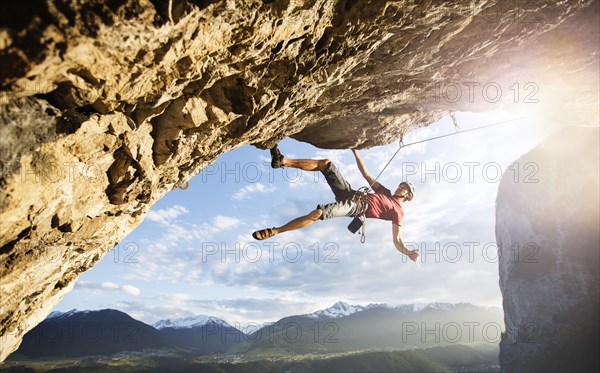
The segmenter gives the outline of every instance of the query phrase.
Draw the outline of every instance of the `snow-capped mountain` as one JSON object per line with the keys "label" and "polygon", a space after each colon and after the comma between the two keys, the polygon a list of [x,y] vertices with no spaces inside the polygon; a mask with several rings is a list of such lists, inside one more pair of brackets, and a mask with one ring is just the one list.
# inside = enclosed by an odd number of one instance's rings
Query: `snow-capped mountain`
{"label": "snow-capped mountain", "polygon": [[73,309],[65,312],[59,311],[54,311],[49,314],[46,318],[46,319],[57,318],[66,318],[76,314],[87,314],[92,311],[88,310],[82,311],[80,311],[76,309]]}
{"label": "snow-capped mountain", "polygon": [[342,301],[338,301],[332,306],[328,308],[321,310],[315,312],[310,314],[304,315],[311,318],[318,318],[322,317],[337,318],[350,315],[361,311],[365,310],[365,307],[358,305],[351,305]]}
{"label": "snow-capped mountain", "polygon": [[[166,348],[172,345],[171,341],[159,331],[144,323],[139,321],[120,311],[109,309],[80,311],[75,309],[65,312],[54,312],[25,335],[17,353],[32,357],[53,356],[66,356],[109,355],[124,351],[140,351],[145,349]],[[92,328],[96,334],[89,334]],[[53,333],[50,338],[49,330]]]}
{"label": "snow-capped mountain", "polygon": [[247,335],[249,335],[261,329],[261,328],[265,328],[271,325],[275,324],[275,322],[264,322],[260,324],[258,323],[249,323],[243,326],[242,331],[243,332]]}
{"label": "snow-capped mountain", "polygon": [[[359,305],[351,305],[343,301],[339,301],[331,307],[308,314],[302,316],[313,318],[338,318],[350,315],[371,309],[388,309],[403,312],[401,313],[409,314],[416,313],[428,310],[449,311],[457,310],[461,308],[477,307],[481,309],[487,309],[484,307],[480,307],[467,303],[446,303],[442,302],[422,303],[405,304],[397,305],[389,305],[385,303],[372,303],[365,306]],[[496,311],[501,310],[496,307],[489,307],[491,310]]]}
{"label": "snow-capped mountain", "polygon": [[208,324],[213,324],[226,327],[232,327],[224,320],[216,317],[203,315],[198,315],[184,318],[161,320],[152,325],[158,330],[166,328],[181,329],[190,328],[201,327]]}
{"label": "snow-capped mountain", "polygon": [[468,306],[471,304],[465,303],[452,303],[435,302],[431,303],[422,303],[404,304],[391,307],[391,308],[402,311],[409,312],[420,312],[426,310],[441,310],[448,311],[464,306]]}
{"label": "snow-capped mountain", "polygon": [[53,311],[45,318],[47,319],[54,318],[59,316],[65,313],[66,312],[58,311]]}
{"label": "snow-capped mountain", "polygon": [[154,328],[158,330],[175,344],[180,347],[187,348],[192,348],[196,353],[205,354],[212,354],[218,351],[223,351],[227,350],[244,339],[245,334],[222,319],[216,317],[203,315],[197,315],[189,317],[170,320],[161,320],[154,324]]}
{"label": "snow-capped mountain", "polygon": [[[497,308],[489,310],[469,303],[443,303],[439,302],[397,305],[381,304],[353,305],[340,301],[332,306],[312,313],[285,317],[269,327],[259,330],[250,338],[252,342],[243,342],[240,348],[273,350],[275,351],[288,350],[300,353],[310,353],[315,351],[316,338],[323,338],[318,342],[320,351],[350,351],[359,349],[383,349],[396,348],[400,349],[430,347],[456,343],[489,343],[483,329],[483,325],[492,325],[501,330],[503,326],[503,311]],[[459,329],[456,335],[444,334],[448,324]],[[289,332],[292,328],[302,331],[292,341]],[[405,328],[408,324],[415,328],[410,334]],[[473,332],[468,330],[469,325],[480,328]],[[322,330],[328,332],[330,337],[323,337]]]}

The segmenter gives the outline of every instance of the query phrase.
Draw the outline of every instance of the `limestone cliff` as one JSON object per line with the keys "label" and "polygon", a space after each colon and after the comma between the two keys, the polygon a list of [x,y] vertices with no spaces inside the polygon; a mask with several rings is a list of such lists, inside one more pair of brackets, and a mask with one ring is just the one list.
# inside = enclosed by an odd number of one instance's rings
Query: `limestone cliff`
{"label": "limestone cliff", "polygon": [[525,182],[507,172],[503,177],[498,191],[496,233],[501,255],[499,269],[506,328],[501,344],[500,361],[505,371],[542,371],[546,372],[585,371],[596,372],[599,368],[598,352],[600,323],[599,292],[600,203],[599,190],[600,155],[599,150],[600,134],[597,128],[569,128],[559,132],[516,161],[520,165],[537,170],[534,177]]}
{"label": "limestone cliff", "polygon": [[78,276],[91,267],[142,220],[152,204],[170,190],[191,178],[220,154],[249,143],[265,148],[288,135],[324,148],[366,147],[390,142],[411,129],[430,124],[451,111],[484,111],[502,107],[515,112],[543,111],[549,118],[589,125],[588,118],[598,118],[598,1],[518,1],[464,0],[451,2],[426,0],[384,1],[271,1],[31,0],[0,3],[1,168],[0,191],[0,361],[16,348],[23,334],[44,318],[73,285]]}

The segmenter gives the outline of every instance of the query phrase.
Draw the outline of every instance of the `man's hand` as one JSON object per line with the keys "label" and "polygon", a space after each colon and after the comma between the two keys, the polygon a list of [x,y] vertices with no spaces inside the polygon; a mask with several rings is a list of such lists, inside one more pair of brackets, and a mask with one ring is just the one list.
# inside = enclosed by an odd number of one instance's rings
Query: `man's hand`
{"label": "man's hand", "polygon": [[414,249],[416,250],[408,251],[408,253],[406,255],[414,262],[416,262],[420,256],[419,251],[418,249]]}
{"label": "man's hand", "polygon": [[392,233],[394,241],[394,244],[397,250],[406,255],[414,262],[416,262],[420,255],[418,249],[413,250],[409,250],[403,242],[401,234],[399,225],[392,223]]}

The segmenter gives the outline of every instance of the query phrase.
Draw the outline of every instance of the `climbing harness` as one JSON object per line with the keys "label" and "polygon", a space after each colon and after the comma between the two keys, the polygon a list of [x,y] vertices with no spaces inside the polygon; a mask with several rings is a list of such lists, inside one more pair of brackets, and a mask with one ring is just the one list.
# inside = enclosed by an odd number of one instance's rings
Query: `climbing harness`
{"label": "climbing harness", "polygon": [[366,218],[365,214],[368,207],[367,196],[369,188],[365,187],[360,187],[355,193],[353,197],[353,201],[358,204],[361,208],[360,212],[351,222],[348,226],[348,228],[352,233],[356,233],[361,228],[361,243],[364,243],[366,239]]}
{"label": "climbing harness", "polygon": [[406,147],[438,139],[465,133],[501,125],[526,118],[524,117],[519,117],[486,125],[466,130],[461,130],[453,112],[447,112],[452,120],[457,132],[438,136],[406,144],[404,144],[403,139],[404,134],[401,134],[399,141],[399,147],[379,173],[372,183],[367,187],[360,187],[353,198],[357,202],[362,202],[363,207],[361,213],[348,225],[348,229],[354,234],[361,227],[361,243],[365,242],[366,219],[365,214],[368,207],[366,197],[368,193],[388,166],[402,149]]}

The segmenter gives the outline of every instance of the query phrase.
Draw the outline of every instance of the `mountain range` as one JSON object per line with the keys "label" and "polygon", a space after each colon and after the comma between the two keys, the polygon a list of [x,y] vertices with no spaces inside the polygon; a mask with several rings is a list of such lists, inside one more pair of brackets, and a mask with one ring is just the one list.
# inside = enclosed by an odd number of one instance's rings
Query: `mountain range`
{"label": "mountain range", "polygon": [[379,349],[399,349],[422,348],[460,344],[495,344],[499,342],[503,324],[503,312],[497,308],[481,307],[466,303],[450,304],[446,303],[415,304],[396,306],[390,306],[383,304],[373,304],[366,306],[352,306],[339,301],[332,307],[309,314],[286,317],[247,336],[246,340],[234,347],[236,352],[252,351],[267,356],[275,352],[288,351],[292,353],[335,353],[360,350]]}
{"label": "mountain range", "polygon": [[64,313],[56,312],[52,313],[43,321],[27,333],[26,333],[20,346],[14,354],[23,355],[30,357],[57,356],[109,355],[124,351],[135,351],[168,347],[171,343],[165,335],[151,326],[134,319],[122,312],[110,309],[95,311],[81,311],[73,310]]}
{"label": "mountain range", "polygon": [[208,355],[220,352],[225,352],[233,346],[243,340],[245,334],[222,319],[210,316],[200,315],[196,316],[171,320],[161,320],[152,325],[177,346],[190,349],[194,352],[199,354]]}
{"label": "mountain range", "polygon": [[503,325],[503,314],[500,308],[476,306],[468,303],[437,303],[390,306],[385,304],[353,305],[338,301],[331,307],[308,314],[290,316],[246,333],[218,317],[201,315],[173,320],[160,320],[151,326],[139,321],[120,311],[112,310],[53,312],[41,323],[26,334],[15,356],[36,357],[109,355],[125,351],[134,351],[164,349],[185,350],[195,355],[234,354],[250,354],[256,356],[290,355],[310,353],[335,353],[361,350],[422,348],[458,344],[482,344],[497,345]]}

